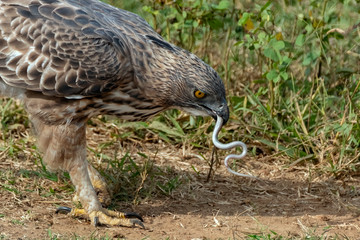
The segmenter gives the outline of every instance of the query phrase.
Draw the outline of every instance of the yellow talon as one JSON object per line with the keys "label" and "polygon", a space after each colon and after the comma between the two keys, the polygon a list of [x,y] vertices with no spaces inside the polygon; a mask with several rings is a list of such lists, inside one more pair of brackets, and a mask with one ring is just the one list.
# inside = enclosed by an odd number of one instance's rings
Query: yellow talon
{"label": "yellow talon", "polygon": [[94,211],[89,214],[90,219],[92,223],[96,226],[99,223],[104,225],[115,226],[121,225],[123,226],[132,227],[136,225],[136,224],[142,227],[142,228],[146,228],[145,227],[142,222],[142,218],[141,220],[132,218],[128,218],[126,217],[126,213],[112,211],[104,209],[101,210],[103,211]]}
{"label": "yellow talon", "polygon": [[100,224],[112,226],[116,226],[120,225],[124,226],[131,227],[138,225],[144,228],[143,221],[142,217],[135,213],[127,213],[112,211],[113,210],[102,209],[98,211],[93,211],[88,214],[85,209],[75,208],[72,209],[67,207],[59,207],[55,213],[70,213],[71,216],[81,218],[90,219],[94,226],[96,226]]}
{"label": "yellow talon", "polygon": [[88,218],[88,215],[85,210],[86,209],[72,208],[71,213],[70,211],[71,216],[75,217],[84,218]]}

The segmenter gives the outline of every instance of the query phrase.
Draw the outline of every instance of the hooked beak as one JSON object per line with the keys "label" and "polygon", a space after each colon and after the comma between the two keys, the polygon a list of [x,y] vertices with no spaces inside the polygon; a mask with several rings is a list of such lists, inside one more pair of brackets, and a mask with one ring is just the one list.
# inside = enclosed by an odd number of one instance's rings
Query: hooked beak
{"label": "hooked beak", "polygon": [[214,114],[212,116],[215,120],[215,121],[217,120],[217,116],[221,117],[223,120],[223,124],[224,126],[227,122],[229,118],[229,109],[227,105],[228,104],[222,104],[218,109],[214,109],[213,112]]}
{"label": "hooked beak", "polygon": [[227,122],[229,118],[229,109],[227,105],[226,101],[225,101],[217,106],[213,106],[216,104],[208,104],[196,105],[193,107],[178,107],[178,108],[196,116],[209,116],[213,117],[216,122],[218,117],[221,117],[223,121],[224,126]]}

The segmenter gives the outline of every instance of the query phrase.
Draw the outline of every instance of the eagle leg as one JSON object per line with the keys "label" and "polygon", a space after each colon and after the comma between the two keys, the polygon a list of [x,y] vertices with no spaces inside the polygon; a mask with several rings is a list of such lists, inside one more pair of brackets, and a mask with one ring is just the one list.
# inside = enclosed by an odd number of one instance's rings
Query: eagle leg
{"label": "eagle leg", "polygon": [[106,182],[97,170],[89,164],[88,167],[88,171],[90,178],[92,184],[98,196],[99,201],[101,202],[103,206],[109,206],[111,202],[111,196],[106,186]]}
{"label": "eagle leg", "polygon": [[[45,109],[41,107],[41,101],[36,101],[36,99],[28,99],[26,106],[35,131],[38,137],[38,144],[41,151],[44,152],[44,162],[49,170],[61,170],[68,171],[72,182],[75,187],[77,195],[82,205],[83,209],[79,209],[75,208],[71,210],[71,215],[78,217],[84,217],[90,219],[93,225],[104,225],[115,226],[119,225],[126,226],[132,226],[137,225],[144,227],[140,216],[132,213],[124,213],[112,211],[103,208],[94,188],[92,182],[97,187],[104,190],[106,186],[99,173],[89,165],[86,159],[86,120],[78,121],[75,120],[62,123],[57,122],[55,118],[43,118],[45,111],[39,112],[39,109]],[[61,208],[59,212],[63,212],[67,208]],[[31,102],[38,104],[30,104]]]}
{"label": "eagle leg", "polygon": [[[118,226],[118,225],[131,227],[137,225],[144,227],[142,218],[138,214],[118,212],[109,210],[102,207],[100,202],[92,185],[90,179],[90,175],[94,174],[87,170],[93,168],[86,164],[81,166],[87,165],[86,173],[80,174],[79,175],[79,171],[83,171],[83,167],[78,167],[74,169],[76,171],[70,170],[70,176],[77,190],[77,194],[84,209],[73,208],[70,213],[71,216],[85,218],[90,220],[94,226],[101,225]],[[82,176],[86,179],[81,180]],[[84,162],[87,163],[86,159]],[[87,187],[91,187],[91,189]],[[95,169],[92,170],[96,171]]]}
{"label": "eagle leg", "polygon": [[[103,207],[109,206],[111,202],[111,195],[106,186],[106,182],[97,170],[89,164],[88,165],[88,172],[91,182],[91,183],[94,188],[99,200],[101,203]],[[75,202],[81,201],[77,193],[76,193],[73,198],[72,200]]]}

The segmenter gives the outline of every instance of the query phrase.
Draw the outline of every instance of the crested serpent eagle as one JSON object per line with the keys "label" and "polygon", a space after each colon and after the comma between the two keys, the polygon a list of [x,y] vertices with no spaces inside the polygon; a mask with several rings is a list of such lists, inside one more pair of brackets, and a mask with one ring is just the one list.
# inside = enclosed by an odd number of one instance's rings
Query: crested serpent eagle
{"label": "crested serpent eagle", "polygon": [[101,114],[107,114],[131,121],[145,120],[166,109],[175,108],[197,115],[220,116],[225,123],[229,117],[223,82],[215,71],[195,55],[166,41],[152,29],[146,21],[137,15],[111,6],[96,0],[0,0],[0,95],[20,99],[23,103],[38,139],[39,148],[44,154],[43,160],[50,170],[61,170],[68,171],[83,209],[73,208],[70,213],[74,216],[84,216],[89,218],[93,224],[132,226],[136,224],[143,226],[141,217],[134,213],[123,213],[108,210],[102,207],[95,190],[99,189],[106,192],[106,186],[99,173],[86,161],[86,123],[89,118]]}

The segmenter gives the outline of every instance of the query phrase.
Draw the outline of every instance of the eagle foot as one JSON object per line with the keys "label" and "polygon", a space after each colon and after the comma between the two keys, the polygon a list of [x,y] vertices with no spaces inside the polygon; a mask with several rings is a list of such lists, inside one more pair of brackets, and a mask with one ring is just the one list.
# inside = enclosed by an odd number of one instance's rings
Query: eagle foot
{"label": "eagle foot", "polygon": [[132,212],[127,213],[112,211],[113,210],[102,209],[99,211],[92,211],[89,215],[84,209],[74,208],[73,209],[66,207],[60,207],[56,209],[56,213],[70,213],[74,217],[78,217],[83,218],[90,219],[94,226],[104,225],[113,226],[120,226],[118,225],[129,227],[133,227],[137,225],[145,229],[142,217],[136,213]]}

